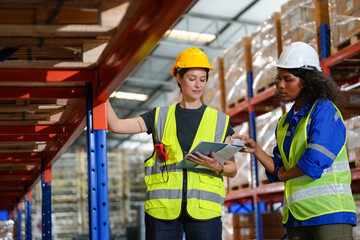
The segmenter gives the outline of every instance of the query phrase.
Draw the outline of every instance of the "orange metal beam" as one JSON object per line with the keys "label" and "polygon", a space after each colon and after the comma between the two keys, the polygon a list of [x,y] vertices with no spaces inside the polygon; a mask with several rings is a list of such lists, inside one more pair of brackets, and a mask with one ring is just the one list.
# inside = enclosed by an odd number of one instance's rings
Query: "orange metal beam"
{"label": "orange metal beam", "polygon": [[93,129],[96,130],[106,130],[108,129],[107,118],[107,110],[106,101],[93,106]]}
{"label": "orange metal beam", "polygon": [[38,135],[45,134],[57,134],[64,133],[66,129],[62,126],[44,125],[34,125],[32,126],[0,126],[0,134],[5,135],[10,135],[29,134],[34,134]]}
{"label": "orange metal beam", "polygon": [[182,14],[196,1],[190,0],[155,1],[150,0],[145,0],[141,7],[123,32],[121,38],[112,49],[112,50],[108,56],[101,65],[99,69],[99,85],[97,89],[95,89],[94,99],[98,98],[104,101],[115,90],[116,90],[141,61],[148,55],[165,33]]}
{"label": "orange metal beam", "polygon": [[19,82],[96,82],[97,78],[97,70],[46,70],[40,69],[42,70],[30,69],[26,70],[16,69],[0,69],[0,82],[12,82],[10,83]]}
{"label": "orange metal beam", "polygon": [[43,152],[34,152],[24,153],[12,152],[9,152],[5,153],[0,153],[0,160],[18,160],[23,159],[36,160],[40,160],[45,156]]}
{"label": "orange metal beam", "polygon": [[19,174],[15,173],[17,174],[0,174],[0,179],[5,179],[10,180],[19,179],[24,180],[31,179],[32,175],[31,173],[25,174]]}
{"label": "orange metal beam", "polygon": [[12,165],[17,164],[40,164],[41,162],[41,160],[29,159],[20,159],[10,160],[6,160],[0,159],[0,164],[14,164]]}
{"label": "orange metal beam", "polygon": [[10,135],[4,136],[6,135],[0,135],[0,142],[30,142],[47,141],[55,141],[58,139],[59,135],[57,134],[53,134],[35,135],[18,135],[14,134],[16,135]]}
{"label": "orange metal beam", "polygon": [[58,99],[62,98],[64,99],[85,98],[85,91],[83,87],[26,87],[28,88],[22,87],[0,87],[0,93],[1,91],[0,99],[27,99],[31,98],[40,99]]}

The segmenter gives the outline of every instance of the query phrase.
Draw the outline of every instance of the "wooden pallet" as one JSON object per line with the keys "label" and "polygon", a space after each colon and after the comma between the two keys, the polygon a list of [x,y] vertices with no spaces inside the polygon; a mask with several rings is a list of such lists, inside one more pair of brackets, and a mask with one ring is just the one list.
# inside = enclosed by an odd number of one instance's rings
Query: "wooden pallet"
{"label": "wooden pallet", "polygon": [[270,81],[272,82],[269,82],[265,85],[254,90],[254,95],[256,95],[260,93],[265,91],[266,90],[274,86],[275,85],[275,81]]}
{"label": "wooden pallet", "polygon": [[336,47],[332,47],[331,50],[331,54],[333,55],[340,51],[341,50],[358,42],[359,40],[360,42],[360,32],[357,33],[351,37],[340,44]]}
{"label": "wooden pallet", "polygon": [[269,184],[269,181],[267,180],[261,180],[263,181],[259,181],[259,186],[265,185]]}
{"label": "wooden pallet", "polygon": [[360,159],[355,160],[357,161],[349,162],[350,169],[359,169],[360,167]]}
{"label": "wooden pallet", "polygon": [[241,189],[252,188],[252,187],[251,183],[245,183],[247,184],[243,184],[236,186],[234,186],[230,187],[230,191],[235,191]]}
{"label": "wooden pallet", "polygon": [[245,96],[241,98],[232,103],[229,103],[227,106],[227,110],[229,110],[233,108],[239,104],[247,100],[248,98],[248,96]]}

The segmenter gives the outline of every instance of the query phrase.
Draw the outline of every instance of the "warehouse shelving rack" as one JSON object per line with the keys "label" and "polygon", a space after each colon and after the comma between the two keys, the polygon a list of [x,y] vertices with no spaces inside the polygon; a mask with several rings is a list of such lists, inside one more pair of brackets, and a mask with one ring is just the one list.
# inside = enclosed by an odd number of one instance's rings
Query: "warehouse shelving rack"
{"label": "warehouse shelving rack", "polygon": [[[351,69],[358,75],[351,76],[351,79],[334,79],[340,86],[343,85],[348,88],[354,87],[358,87],[360,82],[360,41],[341,50],[334,55],[328,56],[329,52],[328,29],[326,24],[320,25],[321,31],[320,40],[322,51],[322,67],[324,72],[331,75],[344,69],[348,70]],[[253,188],[249,189],[241,189],[228,192],[225,199],[225,206],[229,206],[235,204],[252,202],[254,205],[255,223],[257,239],[262,239],[261,218],[261,213],[255,209],[260,201],[269,204],[283,201],[284,184],[280,182],[269,184],[259,186],[257,174],[256,159],[252,158],[252,164]],[[250,136],[256,140],[255,125],[255,114],[258,116],[264,113],[264,111],[256,112],[256,105],[261,109],[265,109],[270,110],[280,106],[276,98],[276,87],[274,86],[262,92],[255,96],[252,93],[252,73],[250,68],[247,75],[248,81],[248,99],[242,102],[226,113],[233,119],[233,124],[238,124],[248,120],[250,124]],[[351,169],[352,185],[351,185],[353,193],[360,193],[360,169]]]}
{"label": "warehouse shelving rack", "polygon": [[[2,64],[0,70],[0,82],[1,100],[12,119],[0,126],[0,141],[2,145],[0,156],[1,175],[0,173],[1,190],[0,211],[9,211],[9,218],[17,219],[18,232],[21,237],[21,203],[37,182],[41,181],[42,191],[42,238],[52,239],[51,212],[51,197],[52,167],[87,126],[88,138],[88,150],[89,210],[89,230],[91,239],[109,239],[109,202],[107,198],[108,184],[107,180],[106,133],[106,100],[109,96],[147,55],[164,34],[193,1],[189,0],[160,1],[141,0],[132,2],[127,8],[122,8],[125,18],[118,23],[105,31],[99,23],[100,14],[87,13],[96,20],[85,27],[94,30],[89,32],[75,31],[62,32],[57,25],[32,22],[28,24],[19,24],[14,26],[24,31],[16,31],[23,40],[26,36],[29,43],[37,47],[46,46],[48,37],[50,44],[62,44],[62,36],[71,42],[76,36],[79,44],[88,41],[93,44],[109,43],[96,62],[88,65],[80,61],[65,66],[53,61],[46,65],[45,61],[31,61],[31,52],[28,47],[28,62],[22,62],[17,65],[12,61]],[[31,219],[27,216],[25,220],[27,239],[31,239]],[[81,10],[87,9],[88,2],[67,2],[63,4],[75,4]],[[23,7],[30,6],[28,12],[36,12],[37,3],[26,2]],[[56,19],[62,5],[54,6],[52,19]],[[31,212],[30,198],[26,198],[25,212]],[[53,123],[53,116],[62,112],[61,119]],[[79,54],[71,50],[74,60],[79,61]],[[47,105],[48,109],[38,109],[42,105]],[[13,53],[18,49],[9,48]],[[19,114],[20,108],[24,115]],[[42,122],[36,118],[45,119]],[[63,47],[61,52],[66,52]],[[55,110],[50,108],[56,106]]]}

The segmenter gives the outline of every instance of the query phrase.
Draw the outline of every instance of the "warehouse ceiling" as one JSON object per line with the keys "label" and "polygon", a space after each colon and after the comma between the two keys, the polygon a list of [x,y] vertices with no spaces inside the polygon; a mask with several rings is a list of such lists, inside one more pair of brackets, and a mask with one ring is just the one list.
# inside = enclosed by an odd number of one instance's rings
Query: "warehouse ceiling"
{"label": "warehouse ceiling", "polygon": [[[185,49],[195,46],[201,49],[206,53],[210,60],[218,56],[222,56],[223,52],[228,48],[239,41],[245,36],[250,36],[256,27],[275,12],[280,10],[282,5],[287,0],[225,0],[221,1],[215,0],[198,0],[187,13],[183,14],[170,30],[177,30],[201,34],[215,35],[215,39],[209,42],[202,42],[199,36],[192,39],[180,39],[174,38],[166,34],[150,53],[118,89],[118,91],[145,94],[149,96],[148,100],[143,102],[131,100],[111,99],[111,102],[119,118],[124,118],[135,117],[158,106],[168,105],[168,96],[177,86],[173,78],[170,74],[170,70],[178,54]],[[110,152],[117,148],[130,149],[139,148],[152,149],[151,137],[146,134],[139,134],[131,136],[114,134],[108,134],[108,145]],[[84,146],[87,142],[84,136],[77,141],[78,145]]]}
{"label": "warehouse ceiling", "polygon": [[[142,0],[113,0],[109,1],[95,0],[34,0],[30,1],[16,0],[0,0],[0,69],[96,69],[106,58],[122,32],[124,24],[118,24],[128,21],[137,10],[143,2],[153,2]],[[204,51],[211,60],[217,56],[221,56],[223,51],[239,41],[245,36],[250,36],[254,29],[275,11],[280,11],[280,7],[287,0],[200,0],[195,2],[172,26],[169,30],[214,35],[214,39],[207,42],[201,41],[200,37],[180,39],[174,38],[169,34],[165,34],[155,47],[151,44],[150,54],[125,79],[116,91],[146,94],[149,98],[145,101],[128,100],[111,98],[111,102],[119,118],[135,117],[157,106],[168,105],[168,96],[177,87],[174,80],[169,73],[177,55],[186,48],[196,46]],[[58,100],[54,102],[39,101],[35,103],[26,101],[6,102],[3,107],[8,108],[24,105],[42,106],[46,105],[45,109],[37,112],[31,116],[33,122],[42,122],[42,124],[61,123],[61,110],[68,104],[68,114],[77,106],[76,100]],[[119,148],[151,148],[151,138],[146,134],[139,134],[131,136],[124,135],[108,134],[108,145],[109,151],[114,151]],[[71,150],[86,147],[85,131],[73,144]],[[17,124],[12,119],[13,115],[6,116],[2,120],[11,125]],[[84,83],[79,81],[67,85],[72,87],[83,87]],[[21,122],[24,118],[24,112],[19,110],[16,117]],[[68,83],[51,83],[53,87],[65,86]],[[10,85],[2,83],[1,87]],[[147,21],[142,21],[145,27]],[[42,82],[37,84],[42,87]]]}
{"label": "warehouse ceiling", "polygon": [[[44,182],[51,182],[51,167],[84,131],[86,120],[86,96],[93,94],[94,112],[99,111],[110,94],[116,90],[151,51],[164,34],[181,15],[193,4],[191,0],[54,0],[0,0],[0,191],[2,195],[0,202],[0,210],[12,210],[24,197],[44,173]],[[98,129],[105,129],[103,115],[94,113],[92,122],[97,124]]]}

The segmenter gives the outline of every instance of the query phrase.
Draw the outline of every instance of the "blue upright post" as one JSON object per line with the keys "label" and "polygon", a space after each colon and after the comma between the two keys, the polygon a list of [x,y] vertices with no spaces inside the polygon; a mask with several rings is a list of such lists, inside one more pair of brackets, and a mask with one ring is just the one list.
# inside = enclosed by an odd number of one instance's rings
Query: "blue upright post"
{"label": "blue upright post", "polygon": [[97,178],[98,188],[98,203],[99,203],[98,207],[99,211],[98,217],[99,235],[100,233],[99,239],[103,239],[106,240],[110,239],[109,213],[108,187],[108,178],[107,155],[107,151],[106,130],[95,130],[96,148],[95,152],[98,172]]}
{"label": "blue upright post", "polygon": [[21,240],[22,238],[22,222],[21,215],[21,211],[17,206],[16,210],[17,216],[17,240]]}
{"label": "blue upright post", "polygon": [[97,191],[98,193],[97,184],[97,166],[95,157],[95,137],[93,127],[93,120],[92,87],[92,83],[86,83],[86,109],[87,131],[87,150],[88,172],[88,189],[89,221],[89,229],[90,239],[95,240],[99,240],[98,212],[98,198]]}
{"label": "blue upright post", "polygon": [[[259,203],[257,200],[257,195],[253,201],[254,211],[256,232],[256,236],[257,240],[262,240],[262,225],[261,214],[260,210]],[[256,140],[256,131],[255,116],[256,118],[254,106],[250,104],[249,107],[249,118],[250,136],[255,142]],[[252,168],[253,183],[252,183],[254,188],[259,186],[257,161],[256,157],[252,154],[251,156]],[[248,90],[248,96],[250,100],[253,96],[253,74],[252,70],[247,72]]]}
{"label": "blue upright post", "polygon": [[42,239],[45,240],[51,240],[52,238],[52,232],[51,211],[51,168],[49,165],[46,169],[42,160],[41,182],[42,184],[42,235]]}
{"label": "blue upright post", "polygon": [[32,237],[31,214],[32,203],[31,190],[25,195],[25,239],[28,240],[32,240]]}
{"label": "blue upright post", "polygon": [[325,59],[329,57],[330,55],[329,39],[330,33],[329,29],[327,24],[321,24],[320,27],[320,45],[321,59]]}

